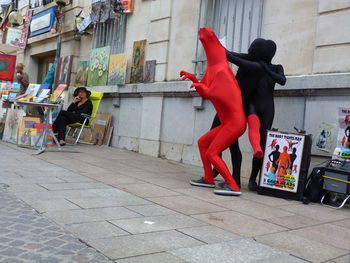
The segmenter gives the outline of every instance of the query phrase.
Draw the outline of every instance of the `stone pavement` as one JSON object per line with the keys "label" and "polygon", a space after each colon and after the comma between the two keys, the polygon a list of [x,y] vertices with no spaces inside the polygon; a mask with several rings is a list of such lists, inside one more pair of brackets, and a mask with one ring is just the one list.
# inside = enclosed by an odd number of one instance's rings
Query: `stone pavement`
{"label": "stone pavement", "polygon": [[[7,184],[9,188],[0,190],[0,262],[103,262],[114,261],[119,263],[158,262],[221,262],[350,262],[350,211],[349,206],[341,210],[336,210],[316,204],[306,206],[299,202],[258,195],[246,190],[247,179],[243,178],[243,195],[239,197],[226,197],[214,195],[211,189],[191,187],[187,182],[192,178],[199,178],[203,172],[201,168],[146,156],[116,148],[80,145],[75,147],[82,153],[47,152],[39,156],[30,156],[31,150],[0,142],[0,184]],[[43,261],[38,261],[23,257],[26,253]]]}

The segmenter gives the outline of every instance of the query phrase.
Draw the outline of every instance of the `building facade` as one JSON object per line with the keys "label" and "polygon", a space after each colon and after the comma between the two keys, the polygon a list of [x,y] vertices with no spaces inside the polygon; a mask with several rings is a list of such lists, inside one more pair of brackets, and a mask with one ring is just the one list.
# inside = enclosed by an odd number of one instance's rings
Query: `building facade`
{"label": "building facade", "polygon": [[[155,83],[132,83],[123,85],[90,87],[89,89],[106,92],[99,111],[112,113],[114,130],[112,142],[113,146],[186,163],[200,165],[197,143],[198,138],[210,128],[215,112],[209,101],[204,101],[194,92],[189,90],[190,82],[180,81],[179,74],[180,70],[194,72],[200,77],[205,69],[205,58],[200,44],[197,38],[197,31],[200,26],[212,26],[228,48],[238,52],[245,52],[251,41],[258,37],[274,40],[277,44],[277,52],[273,62],[284,66],[287,77],[287,85],[283,87],[277,86],[275,94],[275,121],[273,126],[283,131],[293,131],[293,127],[301,128],[312,134],[317,134],[321,122],[337,123],[337,106],[347,107],[350,96],[350,37],[348,33],[350,26],[350,0],[333,1],[325,0],[288,0],[284,1],[272,0],[134,0],[132,13],[123,15],[126,20],[119,26],[102,32],[100,28],[108,28],[107,22],[89,28],[85,35],[77,37],[75,31],[75,18],[82,10],[82,15],[87,15],[91,10],[91,2],[86,0],[73,0],[72,4],[65,7],[63,30],[61,34],[61,56],[74,55],[71,83],[74,83],[78,61],[89,59],[92,48],[111,44],[116,39],[106,36],[107,32],[112,32],[122,44],[116,52],[125,52],[127,56],[127,84],[130,77],[130,69],[132,62],[133,42],[146,39],[145,60],[156,60]],[[58,35],[48,32],[28,39],[26,50],[17,51],[18,61],[23,61],[33,83],[40,83],[55,55]],[[245,159],[243,167],[244,173],[249,171],[249,160],[252,154],[246,135],[240,140]],[[38,13],[52,7],[55,3],[51,3],[33,12]],[[320,155],[328,154],[313,148],[313,154]]]}

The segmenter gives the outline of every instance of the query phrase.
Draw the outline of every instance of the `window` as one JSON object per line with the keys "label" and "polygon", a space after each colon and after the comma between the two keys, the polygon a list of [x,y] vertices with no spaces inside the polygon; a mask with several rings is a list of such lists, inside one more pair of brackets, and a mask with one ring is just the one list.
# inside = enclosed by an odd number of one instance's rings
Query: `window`
{"label": "window", "polygon": [[[199,16],[198,21],[198,29],[204,26],[211,27],[216,33],[219,39],[224,40],[227,49],[237,52],[246,52],[250,44],[253,40],[261,35],[261,24],[264,0],[200,0]],[[194,73],[201,76],[204,74],[206,57],[202,47],[198,39],[197,38],[195,58],[193,61],[195,65]]]}
{"label": "window", "polygon": [[110,19],[105,22],[101,23],[95,23],[93,30],[93,35],[92,48],[98,48],[106,46],[111,46],[111,54],[123,53],[124,51],[125,34],[126,24],[126,15],[122,14],[117,14],[117,17],[114,19]]}

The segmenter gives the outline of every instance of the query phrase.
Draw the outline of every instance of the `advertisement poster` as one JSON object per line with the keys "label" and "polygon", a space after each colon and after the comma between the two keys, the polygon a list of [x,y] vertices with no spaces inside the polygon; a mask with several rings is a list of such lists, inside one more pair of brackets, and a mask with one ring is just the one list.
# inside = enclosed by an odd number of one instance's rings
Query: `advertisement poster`
{"label": "advertisement poster", "polygon": [[339,107],[338,110],[338,123],[339,127],[338,132],[337,143],[336,147],[343,148],[347,139],[350,135],[350,108]]}
{"label": "advertisement poster", "polygon": [[303,151],[305,137],[299,135],[279,133],[280,132],[268,131],[267,138],[260,180],[259,185],[263,187],[281,190],[296,193],[298,188],[298,184]]}
{"label": "advertisement poster", "polygon": [[326,152],[330,152],[334,149],[332,147],[336,137],[336,128],[337,126],[333,124],[324,122],[321,122],[318,133],[317,134],[314,141],[315,147],[319,150]]}

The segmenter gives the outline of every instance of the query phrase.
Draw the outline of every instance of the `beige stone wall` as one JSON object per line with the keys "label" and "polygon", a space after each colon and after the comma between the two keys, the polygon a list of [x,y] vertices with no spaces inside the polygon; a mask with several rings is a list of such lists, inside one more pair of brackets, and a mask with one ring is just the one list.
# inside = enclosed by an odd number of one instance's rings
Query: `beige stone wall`
{"label": "beige stone wall", "polygon": [[350,0],[303,0],[305,1],[295,0],[280,1],[278,0],[265,0],[264,12],[262,30],[262,37],[272,39],[277,43],[278,49],[273,62],[283,64],[287,75],[303,75],[323,73],[344,72],[350,72],[350,56],[345,55],[350,53],[350,36],[349,32],[350,20]]}
{"label": "beige stone wall", "polygon": [[318,15],[318,0],[289,0],[285,1],[275,0],[265,0],[262,27],[262,37],[264,38],[273,39],[277,45],[277,51],[273,62],[283,64],[286,74],[291,75],[311,74],[313,66],[314,47],[315,39],[315,31]]}

